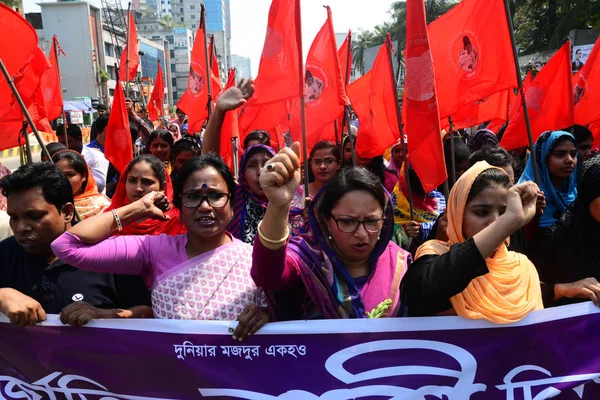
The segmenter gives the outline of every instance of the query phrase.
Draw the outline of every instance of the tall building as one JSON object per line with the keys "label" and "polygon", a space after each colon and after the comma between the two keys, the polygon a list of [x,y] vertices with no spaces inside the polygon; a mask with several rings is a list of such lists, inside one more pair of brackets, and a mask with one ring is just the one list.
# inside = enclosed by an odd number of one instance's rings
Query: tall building
{"label": "tall building", "polygon": [[233,54],[232,57],[232,67],[236,69],[236,77],[238,80],[242,78],[252,78],[251,65],[251,60],[250,58],[237,55]]}

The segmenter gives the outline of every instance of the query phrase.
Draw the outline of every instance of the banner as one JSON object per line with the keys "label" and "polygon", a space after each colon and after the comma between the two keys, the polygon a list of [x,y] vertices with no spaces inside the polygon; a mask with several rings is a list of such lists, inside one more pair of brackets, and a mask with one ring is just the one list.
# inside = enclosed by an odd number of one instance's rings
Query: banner
{"label": "banner", "polygon": [[589,45],[572,46],[572,69],[573,73],[574,73],[581,69],[586,62],[595,44],[587,44]]}
{"label": "banner", "polygon": [[449,317],[354,320],[302,321],[269,324],[255,335],[240,343],[231,339],[231,329],[237,323],[164,320],[110,320],[93,322],[88,327],[76,328],[61,326],[57,316],[49,316],[47,322],[34,327],[20,328],[11,325],[0,315],[0,399],[257,399],[409,399],[484,400],[598,399],[600,395],[600,310],[590,302],[531,313],[521,322],[507,326]]}

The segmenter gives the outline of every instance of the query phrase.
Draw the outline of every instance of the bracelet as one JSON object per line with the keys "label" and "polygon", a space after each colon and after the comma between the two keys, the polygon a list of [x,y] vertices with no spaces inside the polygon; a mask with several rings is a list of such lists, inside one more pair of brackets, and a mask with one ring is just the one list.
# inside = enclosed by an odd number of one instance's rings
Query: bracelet
{"label": "bracelet", "polygon": [[115,209],[113,209],[111,210],[117,226],[117,228],[119,232],[123,232],[123,227],[120,219]]}
{"label": "bracelet", "polygon": [[261,227],[262,221],[258,224],[257,230],[260,238],[260,239],[267,243],[274,245],[280,245],[284,243],[288,240],[289,236],[289,229],[288,227],[284,237],[280,239],[276,240],[271,239],[266,237],[262,231]]}

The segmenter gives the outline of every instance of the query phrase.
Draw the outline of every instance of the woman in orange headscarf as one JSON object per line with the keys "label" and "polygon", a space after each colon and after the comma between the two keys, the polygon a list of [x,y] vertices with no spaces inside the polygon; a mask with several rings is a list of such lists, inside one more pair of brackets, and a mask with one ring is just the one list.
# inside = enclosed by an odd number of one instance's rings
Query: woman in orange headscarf
{"label": "woman in orange headscarf", "polygon": [[98,192],[96,183],[89,167],[81,154],[70,150],[62,150],[53,155],[53,160],[56,165],[65,175],[69,180],[73,189],[74,202],[75,208],[80,219],[83,220],[100,213],[106,209],[110,204],[110,200],[103,194]]}
{"label": "woman in orange headscarf", "polygon": [[479,162],[472,167],[457,181],[450,194],[448,204],[448,242],[434,240],[424,243],[417,251],[415,259],[404,278],[401,286],[402,302],[407,306],[409,315],[420,316],[441,314],[456,315],[471,319],[484,319],[497,323],[509,323],[521,320],[531,311],[543,308],[540,281],[535,267],[526,256],[507,249],[508,237],[529,222],[535,214],[538,187],[534,182],[512,186],[509,177],[502,169],[491,166],[485,162]]}

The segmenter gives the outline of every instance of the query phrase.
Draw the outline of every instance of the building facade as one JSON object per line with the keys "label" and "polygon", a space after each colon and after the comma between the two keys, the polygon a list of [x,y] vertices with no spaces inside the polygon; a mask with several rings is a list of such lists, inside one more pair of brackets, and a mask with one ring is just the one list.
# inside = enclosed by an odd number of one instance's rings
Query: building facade
{"label": "building facade", "polygon": [[242,78],[252,78],[251,60],[250,58],[237,55],[233,54],[232,57],[232,67],[236,69],[236,77],[238,80]]}

